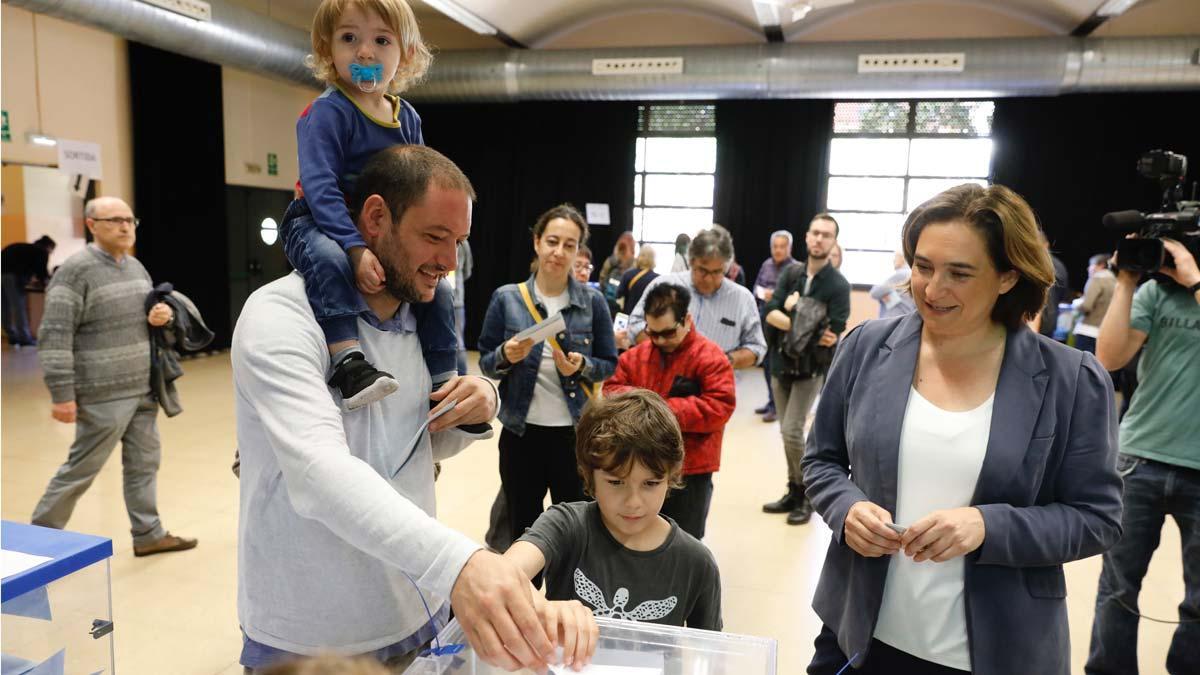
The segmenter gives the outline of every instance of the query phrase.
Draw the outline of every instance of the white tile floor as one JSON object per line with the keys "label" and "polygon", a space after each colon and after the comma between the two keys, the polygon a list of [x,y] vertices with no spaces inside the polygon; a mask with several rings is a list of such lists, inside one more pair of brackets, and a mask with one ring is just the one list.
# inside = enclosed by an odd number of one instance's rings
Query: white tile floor
{"label": "white tile floor", "polygon": [[[240,645],[236,611],[236,565],[237,483],[229,468],[235,444],[230,364],[227,354],[187,361],[180,386],[185,412],[174,419],[159,418],[164,450],[159,480],[159,507],[166,526],[177,533],[201,539],[194,551],[134,559],[123,505],[119,459],[111,459],[76,510],[69,529],[113,538],[112,582],[118,671],[124,675],[241,675],[236,662]],[[718,474],[706,541],[721,566],[724,589],[724,617],[727,631],[774,637],[779,641],[779,673],[790,675],[803,672],[819,622],[809,607],[830,533],[819,520],[805,527],[788,527],[781,516],[762,515],[759,507],[782,492],[785,469],[777,424],[764,424],[753,413],[766,394],[760,370],[738,373],[739,407],[725,434],[722,472]],[[0,505],[4,519],[26,522],[47,481],[64,458],[73,434],[72,427],[54,422],[49,415],[50,404],[33,350],[13,351],[5,347],[2,359],[2,459],[0,463]],[[482,539],[491,502],[499,485],[495,440],[477,444],[445,464],[438,486],[439,518],[471,536]],[[1171,619],[1183,594],[1178,528],[1169,520],[1144,585],[1142,612]],[[1094,558],[1067,566],[1073,662],[1079,674],[1086,654],[1100,559]],[[1162,673],[1172,627],[1143,621],[1138,643],[1142,673]]]}

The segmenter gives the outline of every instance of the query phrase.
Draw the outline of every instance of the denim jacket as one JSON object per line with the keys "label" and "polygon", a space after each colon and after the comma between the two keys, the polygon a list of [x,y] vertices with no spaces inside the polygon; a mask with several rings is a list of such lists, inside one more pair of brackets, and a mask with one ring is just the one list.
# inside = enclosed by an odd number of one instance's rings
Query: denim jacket
{"label": "denim jacket", "polygon": [[[524,434],[527,415],[531,404],[544,349],[548,347],[546,342],[536,343],[524,360],[516,364],[509,363],[503,351],[503,344],[517,333],[536,324],[521,295],[519,284],[508,284],[497,289],[492,296],[477,343],[481,356],[479,365],[486,376],[500,380],[499,390],[504,403],[498,417],[505,428],[520,436]],[[600,383],[613,374],[617,358],[612,320],[603,295],[596,289],[581,284],[568,277],[569,304],[562,310],[567,329],[556,336],[560,346],[566,353],[577,352],[584,356],[583,367],[572,376],[559,375],[563,393],[573,420],[577,423],[588,397],[581,387]],[[527,280],[534,302],[543,318],[547,318],[547,312],[534,283],[536,273]]]}

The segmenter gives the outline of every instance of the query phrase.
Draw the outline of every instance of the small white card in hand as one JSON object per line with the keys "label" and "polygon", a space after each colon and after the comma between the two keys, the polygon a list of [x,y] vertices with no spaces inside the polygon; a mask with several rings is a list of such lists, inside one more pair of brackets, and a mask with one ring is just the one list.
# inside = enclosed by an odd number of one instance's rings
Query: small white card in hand
{"label": "small white card in hand", "polygon": [[614,318],[614,332],[622,331],[627,329],[629,319],[629,315],[620,311]]}
{"label": "small white card in hand", "polygon": [[566,324],[561,312],[557,312],[552,316],[533,326],[521,331],[512,337],[514,340],[521,341],[527,339],[531,339],[535,344],[555,335],[560,332],[565,330]]}
{"label": "small white card in hand", "polygon": [[767,287],[759,285],[755,285],[754,290],[754,294],[758,299],[766,301],[767,299],[767,293],[770,289]]}

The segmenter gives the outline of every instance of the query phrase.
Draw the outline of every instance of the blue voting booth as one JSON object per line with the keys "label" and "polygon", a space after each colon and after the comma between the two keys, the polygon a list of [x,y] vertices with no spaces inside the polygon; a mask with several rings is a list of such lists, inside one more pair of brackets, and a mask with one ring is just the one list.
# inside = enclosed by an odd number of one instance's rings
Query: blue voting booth
{"label": "blue voting booth", "polygon": [[0,632],[0,675],[40,675],[113,673],[114,655],[109,562],[113,552],[111,539],[4,521],[0,525],[0,547],[4,552],[5,575],[2,581],[2,624]]}

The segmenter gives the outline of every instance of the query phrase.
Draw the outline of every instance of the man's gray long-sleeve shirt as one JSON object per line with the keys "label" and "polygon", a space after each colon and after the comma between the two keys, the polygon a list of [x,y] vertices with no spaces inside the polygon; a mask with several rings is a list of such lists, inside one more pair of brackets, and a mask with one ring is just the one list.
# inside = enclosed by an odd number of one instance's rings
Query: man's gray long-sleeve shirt
{"label": "man's gray long-sleeve shirt", "polygon": [[149,274],[137,259],[127,255],[119,261],[92,244],[69,258],[56,272],[47,289],[44,313],[39,332],[39,356],[46,383],[54,403],[73,401],[83,404],[142,397],[150,391],[150,345],[145,300],[152,287]]}

